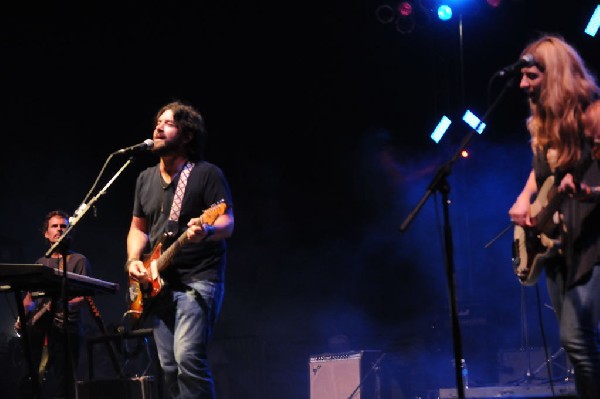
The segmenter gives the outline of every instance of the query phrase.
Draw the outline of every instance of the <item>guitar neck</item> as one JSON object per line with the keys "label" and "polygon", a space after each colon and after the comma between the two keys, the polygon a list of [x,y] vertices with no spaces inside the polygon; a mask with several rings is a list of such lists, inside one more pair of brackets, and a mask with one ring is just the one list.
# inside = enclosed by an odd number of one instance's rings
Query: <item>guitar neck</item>
{"label": "guitar neck", "polygon": [[179,236],[176,241],[171,244],[161,255],[157,260],[156,268],[158,272],[165,270],[170,263],[173,258],[178,254],[180,250],[189,240],[185,232]]}
{"label": "guitar neck", "polygon": [[51,304],[51,301],[46,301],[41,308],[37,310],[33,316],[29,319],[27,323],[29,326],[33,326],[50,308]]}
{"label": "guitar neck", "polygon": [[536,225],[541,226],[545,226],[549,223],[555,212],[559,210],[560,206],[566,195],[563,193],[558,193],[552,197],[549,201],[546,207],[541,210],[536,217]]}
{"label": "guitar neck", "polygon": [[[544,226],[549,223],[555,212],[559,210],[561,204],[568,194],[564,192],[558,192],[558,187],[552,186],[553,194],[549,200],[547,206],[540,211],[536,217],[536,224],[539,226]],[[592,154],[588,154],[575,169],[572,173],[575,181],[579,182],[585,172],[589,167],[594,159]],[[550,193],[547,194],[550,198]]]}
{"label": "guitar neck", "polygon": [[[156,263],[156,268],[159,273],[167,268],[173,259],[179,252],[181,248],[189,242],[186,232],[183,232],[166,250],[162,252],[159,258],[155,259]],[[218,216],[224,213],[227,205],[223,199],[220,200],[202,213],[199,218],[198,225],[202,225],[206,224],[213,225]]]}

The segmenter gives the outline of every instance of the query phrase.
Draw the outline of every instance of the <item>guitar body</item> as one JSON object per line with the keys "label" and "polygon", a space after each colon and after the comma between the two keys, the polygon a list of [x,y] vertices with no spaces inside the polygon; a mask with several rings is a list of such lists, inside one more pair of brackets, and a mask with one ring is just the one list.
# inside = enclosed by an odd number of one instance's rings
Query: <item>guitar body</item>
{"label": "guitar body", "polygon": [[[534,202],[530,205],[530,213],[533,227],[527,227],[515,226],[513,245],[513,256],[512,260],[514,271],[522,284],[527,285],[535,284],[542,270],[556,257],[561,255],[560,229],[561,223],[558,211],[567,194],[563,192],[559,193],[555,184],[555,179],[552,174],[543,183]],[[595,144],[591,152],[583,158],[572,173],[575,182],[579,182],[584,173],[599,155],[599,146]]]}
{"label": "guitar body", "polygon": [[529,286],[535,284],[545,266],[554,258],[559,255],[560,241],[554,237],[558,237],[559,217],[557,212],[564,197],[557,194],[557,190],[554,184],[554,176],[550,176],[544,182],[535,200],[530,206],[530,214],[535,226],[531,227],[515,225],[512,251],[513,255],[512,260],[514,272],[522,284]]}
{"label": "guitar body", "polygon": [[522,285],[530,286],[535,284],[546,265],[559,255],[559,244],[558,240],[552,239],[543,233],[539,233],[535,228],[515,226],[513,245],[513,265],[514,271]]}
{"label": "guitar body", "polygon": [[[137,326],[140,322],[148,303],[160,293],[164,285],[160,272],[166,269],[170,264],[172,260],[182,247],[189,242],[185,233],[179,236],[168,248],[164,249],[165,240],[160,240],[151,251],[151,253],[143,257],[142,261],[149,277],[148,281],[144,282],[139,282],[130,278],[128,294],[129,310],[126,312]],[[219,215],[225,214],[226,205],[223,199],[204,211],[200,217],[200,224],[207,224],[212,225]]]}
{"label": "guitar body", "polygon": [[40,322],[40,324],[43,324],[42,329],[46,328],[48,323],[50,322],[49,316],[52,302],[50,299],[46,299],[37,304],[36,308],[28,314],[24,323],[18,318],[14,329],[16,334],[19,335],[21,334],[23,326],[29,329],[33,329],[38,321],[43,317],[48,320],[44,323]]}
{"label": "guitar body", "polygon": [[134,320],[138,320],[143,314],[145,303],[158,294],[161,290],[164,283],[159,274],[157,268],[157,261],[162,254],[163,242],[161,241],[155,246],[150,254],[144,256],[142,260],[148,276],[150,277],[149,281],[140,283],[131,278],[129,280],[129,314]]}

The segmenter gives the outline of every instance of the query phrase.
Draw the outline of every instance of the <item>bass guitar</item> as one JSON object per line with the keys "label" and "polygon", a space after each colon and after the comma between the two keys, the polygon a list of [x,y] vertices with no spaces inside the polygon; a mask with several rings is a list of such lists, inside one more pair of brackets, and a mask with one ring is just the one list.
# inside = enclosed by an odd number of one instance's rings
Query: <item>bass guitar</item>
{"label": "bass guitar", "polygon": [[[142,282],[138,282],[131,278],[129,279],[128,300],[128,310],[126,313],[132,320],[134,324],[138,324],[144,313],[145,307],[150,300],[158,295],[165,284],[159,274],[166,269],[171,263],[172,259],[177,255],[182,247],[188,243],[187,234],[182,233],[167,249],[163,251],[164,240],[159,241],[152,250],[149,255],[145,255],[142,260],[147,273],[149,277],[148,281]],[[221,200],[204,211],[200,217],[199,224],[205,224],[212,225],[219,216],[225,213],[226,207],[224,200]]]}
{"label": "bass guitar", "polygon": [[[558,188],[555,184],[555,178],[552,174],[544,182],[530,208],[531,219],[533,223],[533,227],[515,225],[512,252],[512,264],[515,273],[521,283],[528,286],[535,284],[544,267],[556,257],[560,255],[561,248],[560,234],[559,230],[561,221],[558,212],[561,204],[568,194],[564,192],[559,193]],[[581,177],[591,164],[593,160],[598,159],[598,147],[596,143],[590,152],[581,162],[573,173],[575,181],[579,181]]]}
{"label": "bass guitar", "polygon": [[514,231],[512,264],[516,275],[521,283],[528,286],[535,284],[546,264],[558,255],[560,244],[558,228],[559,224],[558,209],[566,194],[557,192],[557,188],[554,184],[554,176],[550,176],[544,182],[535,200],[530,207],[531,218],[534,223],[533,227],[515,225]]}

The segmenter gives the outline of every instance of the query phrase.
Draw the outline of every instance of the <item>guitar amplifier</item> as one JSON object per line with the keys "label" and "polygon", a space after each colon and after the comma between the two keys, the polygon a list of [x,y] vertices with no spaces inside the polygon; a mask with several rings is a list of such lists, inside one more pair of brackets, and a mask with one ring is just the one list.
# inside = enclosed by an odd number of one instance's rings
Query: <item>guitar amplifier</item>
{"label": "guitar amplifier", "polygon": [[142,377],[123,379],[94,380],[88,381],[77,381],[76,386],[76,397],[79,399],[114,399],[118,398],[137,399],[154,399],[158,398],[155,380],[153,376],[142,376]]}
{"label": "guitar amplifier", "polygon": [[347,399],[351,397],[355,399],[380,399],[381,384],[380,363],[383,356],[382,352],[377,350],[361,350],[363,351],[316,355],[310,357],[309,363],[310,385],[310,399]]}

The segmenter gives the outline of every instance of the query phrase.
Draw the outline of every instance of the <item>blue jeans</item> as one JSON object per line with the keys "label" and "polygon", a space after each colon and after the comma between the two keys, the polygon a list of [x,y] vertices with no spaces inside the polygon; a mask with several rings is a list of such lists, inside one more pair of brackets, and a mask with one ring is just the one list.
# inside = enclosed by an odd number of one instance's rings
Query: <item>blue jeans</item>
{"label": "blue jeans", "polygon": [[207,354],[207,348],[212,331],[221,307],[224,291],[224,284],[205,281],[199,281],[187,285],[185,288],[168,290],[165,286],[166,293],[161,292],[156,299],[155,307],[154,336],[167,390],[173,399],[188,399],[192,398],[211,399],[216,398],[214,380],[209,365]]}
{"label": "blue jeans", "polygon": [[581,399],[600,399],[600,265],[596,265],[588,279],[576,286],[565,290],[563,275],[558,269],[547,269],[547,283],[549,295],[558,318],[561,344],[565,350],[574,368],[576,389]]}

